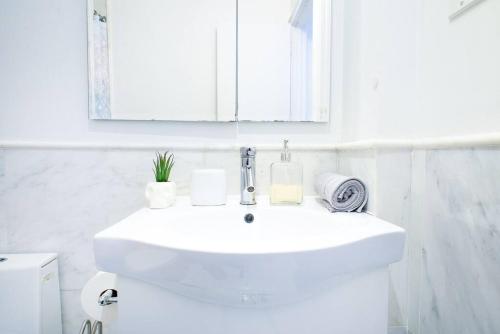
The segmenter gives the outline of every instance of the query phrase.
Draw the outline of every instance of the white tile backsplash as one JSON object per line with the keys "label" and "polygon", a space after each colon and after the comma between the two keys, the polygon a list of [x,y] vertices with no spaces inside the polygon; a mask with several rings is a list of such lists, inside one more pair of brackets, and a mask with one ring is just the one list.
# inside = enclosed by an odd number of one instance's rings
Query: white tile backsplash
{"label": "white tile backsplash", "polygon": [[[411,161],[411,151],[382,151],[377,153],[376,164],[376,191],[375,195],[377,205],[375,209],[377,216],[399,226],[403,227],[410,235],[413,226],[410,224],[411,216],[411,180],[412,176]],[[405,244],[405,255],[402,261],[390,266],[390,301],[389,320],[391,325],[396,326],[406,326],[408,322],[408,263],[409,243]]]}
{"label": "white tile backsplash", "polygon": [[4,176],[5,172],[5,167],[4,154],[4,150],[2,149],[0,149],[0,178]]}
{"label": "white tile backsplash", "polygon": [[[6,214],[4,210],[0,210],[0,252],[5,252],[8,250],[7,237],[7,221]],[[1,185],[4,181],[5,157],[4,159],[5,154],[4,150],[0,149],[0,183]]]}
{"label": "white tile backsplash", "polygon": [[[95,150],[89,149],[75,150],[53,149],[7,149],[0,151],[0,159],[5,165],[4,174],[0,178],[0,251],[17,252],[58,252],[59,256],[65,334],[77,333],[84,316],[79,303],[79,291],[90,277],[96,273],[92,247],[93,235],[146,205],[144,190],[147,182],[153,180],[152,161],[155,152],[143,150]],[[229,194],[239,194],[240,184],[240,158],[238,150],[189,150],[175,150],[176,163],[172,177],[178,185],[178,195],[189,195],[191,171],[197,168],[224,168],[227,173]],[[335,153],[326,151],[313,151],[302,150],[293,152],[293,158],[304,163],[304,180],[305,194],[313,195],[313,177],[318,172],[336,169]],[[269,164],[280,159],[280,151],[264,150],[257,153],[257,189],[260,194],[265,194],[269,187]]]}
{"label": "white tile backsplash", "polygon": [[[500,333],[500,290],[497,285],[500,280],[500,227],[499,223],[500,209],[500,150],[465,150],[395,150],[343,152],[303,150],[293,152],[293,159],[304,163],[304,194],[314,195],[313,182],[316,173],[330,170],[361,177],[370,187],[370,209],[382,218],[405,228],[408,233],[406,255],[403,261],[391,267],[390,324],[392,329],[416,334],[451,333]],[[112,150],[0,149],[0,164],[4,165],[0,178],[0,252],[37,252],[54,251],[59,253],[65,334],[77,332],[84,316],[79,304],[80,289],[95,272],[91,238],[95,233],[115,223],[146,204],[144,197],[144,185],[152,179],[151,164],[155,153],[145,150]],[[188,150],[175,150],[177,160],[173,176],[181,195],[189,195],[191,170],[198,168],[224,168],[227,173],[228,194],[239,194],[239,152],[235,150]],[[269,165],[280,158],[279,150],[263,150],[257,154],[257,181],[259,194],[265,194],[269,187]]]}

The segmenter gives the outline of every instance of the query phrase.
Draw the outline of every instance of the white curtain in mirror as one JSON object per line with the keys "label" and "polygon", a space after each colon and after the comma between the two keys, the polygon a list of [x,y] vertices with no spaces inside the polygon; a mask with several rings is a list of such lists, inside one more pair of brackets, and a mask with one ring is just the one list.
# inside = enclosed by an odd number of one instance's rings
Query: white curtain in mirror
{"label": "white curtain in mirror", "polygon": [[93,86],[93,104],[95,108],[91,109],[94,118],[103,119],[111,119],[110,92],[110,84],[108,47],[107,26],[105,12],[94,10],[93,17],[93,68],[94,77]]}

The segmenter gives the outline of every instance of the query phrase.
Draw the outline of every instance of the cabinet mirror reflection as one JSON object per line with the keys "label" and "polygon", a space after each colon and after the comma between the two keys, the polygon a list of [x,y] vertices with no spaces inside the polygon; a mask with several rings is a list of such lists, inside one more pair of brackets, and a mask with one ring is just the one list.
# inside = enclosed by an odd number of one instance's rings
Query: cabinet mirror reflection
{"label": "cabinet mirror reflection", "polygon": [[94,119],[195,121],[288,121],[329,122],[330,100],[331,18],[331,0],[88,0],[89,24],[89,118]]}

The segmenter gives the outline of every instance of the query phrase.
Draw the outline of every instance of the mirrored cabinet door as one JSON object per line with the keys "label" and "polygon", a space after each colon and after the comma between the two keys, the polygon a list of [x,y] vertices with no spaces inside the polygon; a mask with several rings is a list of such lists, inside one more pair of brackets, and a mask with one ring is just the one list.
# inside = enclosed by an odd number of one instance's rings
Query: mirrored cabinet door
{"label": "mirrored cabinet door", "polygon": [[92,89],[91,118],[98,119],[150,120],[199,121],[231,121],[235,119],[236,99],[236,0],[92,0],[93,4],[90,38],[91,74]]}
{"label": "mirrored cabinet door", "polygon": [[239,0],[238,19],[238,120],[243,121],[295,121],[328,122],[330,97],[331,0]]}
{"label": "mirrored cabinet door", "polygon": [[89,39],[90,119],[198,121],[292,121],[329,122],[331,0],[89,0]]}

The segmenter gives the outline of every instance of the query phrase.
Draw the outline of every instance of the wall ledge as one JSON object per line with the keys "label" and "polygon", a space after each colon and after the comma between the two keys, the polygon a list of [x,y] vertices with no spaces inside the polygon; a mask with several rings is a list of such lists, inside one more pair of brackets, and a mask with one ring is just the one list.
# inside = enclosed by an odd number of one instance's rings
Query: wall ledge
{"label": "wall ledge", "polygon": [[399,149],[416,150],[420,149],[425,150],[455,149],[500,147],[500,132],[492,133],[458,136],[434,137],[415,139],[380,139],[357,141],[335,144],[333,149],[339,151],[362,150],[390,150]]}
{"label": "wall ledge", "polygon": [[[403,149],[412,150],[466,149],[469,148],[491,148],[500,147],[500,132],[496,133],[492,133],[471,135],[427,138],[415,139],[378,139],[336,143],[315,143],[290,145],[291,150],[307,151],[352,151],[375,150],[399,150]],[[230,151],[231,150],[238,150],[242,146],[249,145],[248,143],[232,143],[225,144],[215,143],[193,144],[180,143],[164,144],[132,144],[112,143],[43,141],[0,141],[0,149],[44,149],[95,150],[161,150],[165,149],[178,150]],[[281,144],[249,144],[257,147],[258,150],[272,151],[281,149]]]}
{"label": "wall ledge", "polygon": [[[260,150],[282,150],[282,144],[263,144],[241,143],[228,144],[214,143],[189,144],[183,143],[161,144],[131,144],[109,143],[75,142],[41,141],[0,141],[0,149],[48,149],[89,150],[178,150],[224,151],[229,151],[234,150],[239,151],[240,147],[249,145],[255,146]],[[291,149],[297,150],[326,151],[333,151],[334,144],[320,144],[312,143],[310,144],[290,145]]]}

